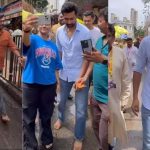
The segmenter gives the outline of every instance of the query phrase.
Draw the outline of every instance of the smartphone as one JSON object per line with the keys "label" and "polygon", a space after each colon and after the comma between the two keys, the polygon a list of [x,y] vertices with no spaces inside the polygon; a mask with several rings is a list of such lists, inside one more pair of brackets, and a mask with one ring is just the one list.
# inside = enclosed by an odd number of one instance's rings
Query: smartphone
{"label": "smartphone", "polygon": [[44,25],[42,24],[48,25],[46,24],[51,24],[51,15],[41,15],[39,16],[38,17],[38,23],[36,24],[40,25]]}
{"label": "smartphone", "polygon": [[92,51],[92,40],[90,39],[86,40],[82,40],[81,42],[81,46],[82,46],[83,53],[90,52]]}

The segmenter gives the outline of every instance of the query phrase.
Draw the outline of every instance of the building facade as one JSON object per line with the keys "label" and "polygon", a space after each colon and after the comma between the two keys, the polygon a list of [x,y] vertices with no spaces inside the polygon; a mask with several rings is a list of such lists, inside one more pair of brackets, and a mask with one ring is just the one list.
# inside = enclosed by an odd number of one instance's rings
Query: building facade
{"label": "building facade", "polygon": [[7,27],[9,26],[10,27],[11,25],[11,29],[12,27],[15,31],[16,28],[21,28],[21,24],[22,18],[21,19],[22,13],[22,0],[2,0],[0,1],[1,3],[0,2],[1,8],[1,14],[2,18],[1,19],[3,24]]}
{"label": "building facade", "polygon": [[121,21],[116,23],[118,24],[118,25],[124,28],[128,31],[128,36],[134,38],[134,24],[128,21]]}
{"label": "building facade", "polygon": [[132,22],[134,26],[137,27],[138,15],[138,13],[135,9],[131,8],[130,17],[131,24]]}
{"label": "building facade", "polygon": [[110,21],[111,23],[115,23],[119,21],[119,18],[113,13],[111,13],[110,16]]}
{"label": "building facade", "polygon": [[116,24],[126,29],[127,29],[128,33],[128,36],[132,37],[133,39],[134,37],[134,25],[130,20],[129,21],[127,17],[123,17],[123,19],[121,20],[115,15],[117,14],[111,13],[110,21],[112,24]]}
{"label": "building facade", "polygon": [[150,35],[150,16],[148,17],[147,18],[147,19],[145,23],[145,28],[144,26],[146,34],[146,35]]}
{"label": "building facade", "polygon": [[51,9],[52,7],[54,11],[55,9],[58,14],[61,10],[61,8],[64,2],[67,1],[71,1],[76,3],[79,7],[78,6],[79,11],[79,15],[82,16],[82,13],[87,10],[93,10],[95,14],[98,14],[99,10],[105,7],[108,7],[108,1],[106,0],[100,0],[102,1],[94,0],[48,0],[49,4],[49,6],[47,6]]}

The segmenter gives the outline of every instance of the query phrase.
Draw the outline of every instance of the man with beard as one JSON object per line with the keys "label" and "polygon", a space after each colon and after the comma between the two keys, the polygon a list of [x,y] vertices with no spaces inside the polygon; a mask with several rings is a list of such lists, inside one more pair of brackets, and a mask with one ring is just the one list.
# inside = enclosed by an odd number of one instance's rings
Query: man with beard
{"label": "man with beard", "polygon": [[78,79],[81,78],[84,80],[85,86],[79,90],[75,90],[75,100],[76,114],[75,119],[76,117],[75,124],[75,141],[73,146],[73,150],[81,150],[82,148],[82,142],[85,137],[86,120],[87,116],[88,93],[88,85],[89,69],[91,64],[86,60],[83,59],[82,54],[83,54],[81,45],[80,41],[84,40],[91,39],[91,37],[88,29],[84,26],[76,22],[77,16],[77,5],[71,2],[67,2],[62,6],[61,13],[63,14],[65,25],[64,25],[58,29],[56,36],[56,42],[59,50],[62,54],[62,58],[63,70],[60,71],[60,102],[58,106],[58,119],[54,125],[55,129],[60,129],[64,120],[65,116],[64,115],[66,108],[65,109],[67,99],[74,83],[78,83]]}
{"label": "man with beard", "polygon": [[[56,24],[52,26],[52,38],[53,38],[53,41],[56,41],[56,33],[59,27],[63,26],[64,25],[64,19],[62,13],[59,14],[59,16],[58,16],[58,24]],[[73,96],[71,94],[68,96],[68,100],[72,100],[73,99]],[[59,102],[59,98],[57,100]],[[57,93],[59,95],[59,94]],[[59,92],[59,91],[58,91]],[[58,97],[59,97],[59,96]]]}
{"label": "man with beard", "polygon": [[[2,24],[1,23],[0,21],[0,73],[1,75],[4,66],[4,62],[5,54],[7,49],[11,50],[18,58],[20,62],[21,58],[21,57],[17,49],[17,47],[13,41],[9,32],[5,30],[4,29]],[[3,122],[6,123],[10,121],[10,120],[7,114],[5,105],[4,98],[1,92],[0,95],[0,115]]]}

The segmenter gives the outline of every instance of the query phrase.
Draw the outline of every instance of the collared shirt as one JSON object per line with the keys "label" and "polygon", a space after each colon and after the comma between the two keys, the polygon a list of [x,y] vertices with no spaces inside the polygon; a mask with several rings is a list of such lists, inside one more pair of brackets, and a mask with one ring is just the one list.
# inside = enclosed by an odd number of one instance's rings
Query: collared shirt
{"label": "collared shirt", "polygon": [[63,70],[60,70],[60,78],[64,80],[69,82],[73,82],[76,81],[79,76],[80,72],[82,67],[83,59],[82,55],[83,53],[80,41],[83,40],[91,39],[90,33],[88,29],[84,26],[78,23],[77,23],[75,32],[71,38],[68,37],[67,33],[67,29],[66,25],[64,25],[58,29],[56,36],[56,43],[59,50],[60,51],[62,52],[62,58]]}
{"label": "collared shirt", "polygon": [[136,65],[134,71],[141,73],[143,73],[145,69],[146,66],[146,71],[145,76],[143,81],[144,83],[143,82],[142,95],[142,102],[145,108],[149,109],[150,111],[150,36],[149,36],[145,38],[144,38],[140,45],[139,50],[137,56]]}
{"label": "collared shirt", "polygon": [[5,54],[7,49],[9,49],[13,51],[17,50],[17,47],[13,41],[13,40],[9,32],[5,30],[2,30],[2,31],[0,35],[0,68],[1,70],[4,66],[4,60]]}

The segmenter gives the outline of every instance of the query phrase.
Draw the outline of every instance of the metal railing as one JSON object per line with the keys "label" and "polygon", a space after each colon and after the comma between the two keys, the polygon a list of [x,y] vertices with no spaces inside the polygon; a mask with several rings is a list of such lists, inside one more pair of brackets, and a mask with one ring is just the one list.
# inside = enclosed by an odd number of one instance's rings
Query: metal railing
{"label": "metal railing", "polygon": [[[8,49],[6,52],[6,54],[4,62],[4,67],[2,77],[6,80],[11,84],[17,88],[21,90],[21,80],[22,72],[22,68],[18,61],[17,57]],[[22,51],[22,36],[16,36],[14,37],[13,38],[13,39],[17,46],[21,55]]]}

